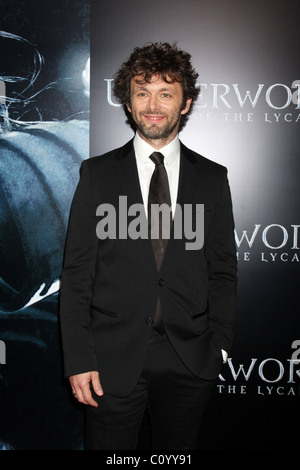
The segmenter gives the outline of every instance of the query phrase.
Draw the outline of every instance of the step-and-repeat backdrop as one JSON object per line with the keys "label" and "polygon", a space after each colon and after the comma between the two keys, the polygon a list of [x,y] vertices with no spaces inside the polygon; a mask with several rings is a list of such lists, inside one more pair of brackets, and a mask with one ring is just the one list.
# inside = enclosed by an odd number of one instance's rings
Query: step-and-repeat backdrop
{"label": "step-and-repeat backdrop", "polygon": [[[201,93],[191,116],[180,137],[187,146],[228,168],[236,223],[236,242],[239,271],[237,310],[234,344],[228,361],[219,377],[217,389],[204,418],[199,449],[288,449],[296,446],[295,424],[299,419],[300,373],[300,336],[298,304],[300,249],[299,129],[300,123],[299,29],[298,22],[300,10],[296,2],[273,2],[170,0],[59,0],[1,0],[0,137],[0,449],[81,449],[83,440],[83,410],[74,402],[63,376],[58,320],[59,281],[69,207],[77,181],[80,161],[121,145],[133,136],[122,109],[115,101],[112,92],[113,75],[135,47],[156,41],[177,42],[179,47],[191,53],[193,64],[199,74]],[[140,448],[147,448],[149,432],[146,419],[141,433]]]}

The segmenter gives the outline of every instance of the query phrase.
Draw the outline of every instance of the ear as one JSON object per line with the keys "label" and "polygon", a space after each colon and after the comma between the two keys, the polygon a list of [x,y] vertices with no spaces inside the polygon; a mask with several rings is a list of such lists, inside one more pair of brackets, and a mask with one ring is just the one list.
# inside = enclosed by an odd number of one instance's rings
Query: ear
{"label": "ear", "polygon": [[188,98],[186,101],[186,103],[185,108],[181,110],[181,114],[186,114],[189,110],[191,106],[192,102],[192,98]]}
{"label": "ear", "polygon": [[129,112],[131,113],[132,111],[129,103],[127,103],[126,106]]}

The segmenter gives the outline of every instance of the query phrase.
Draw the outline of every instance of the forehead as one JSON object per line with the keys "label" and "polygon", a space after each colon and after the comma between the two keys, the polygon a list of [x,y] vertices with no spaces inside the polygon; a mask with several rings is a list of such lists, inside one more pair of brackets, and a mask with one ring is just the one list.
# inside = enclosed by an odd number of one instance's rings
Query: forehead
{"label": "forehead", "polygon": [[182,85],[177,81],[173,81],[170,77],[170,81],[164,81],[160,74],[152,75],[150,81],[145,81],[143,75],[138,75],[134,77],[131,81],[131,90],[143,88],[144,89],[155,90],[166,89],[180,91],[182,90]]}

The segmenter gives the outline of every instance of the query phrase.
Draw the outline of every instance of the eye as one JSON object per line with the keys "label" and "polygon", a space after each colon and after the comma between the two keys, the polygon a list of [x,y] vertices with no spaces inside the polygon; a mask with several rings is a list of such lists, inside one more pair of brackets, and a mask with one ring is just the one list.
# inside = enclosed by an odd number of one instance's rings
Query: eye
{"label": "eye", "polygon": [[170,93],[164,92],[164,94],[163,92],[161,96],[164,98],[170,98],[171,97]]}

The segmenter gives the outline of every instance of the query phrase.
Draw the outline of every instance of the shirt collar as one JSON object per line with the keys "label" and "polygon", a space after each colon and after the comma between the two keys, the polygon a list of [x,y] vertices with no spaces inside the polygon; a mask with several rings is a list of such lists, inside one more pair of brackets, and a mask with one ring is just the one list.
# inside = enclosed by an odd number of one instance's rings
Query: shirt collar
{"label": "shirt collar", "polygon": [[[138,133],[136,133],[133,142],[136,158],[138,163],[141,164],[149,163],[150,160],[149,157],[153,151],[158,151],[140,137]],[[159,150],[163,154],[165,158],[165,162],[171,169],[176,162],[180,154],[180,143],[178,134],[169,144]]]}

